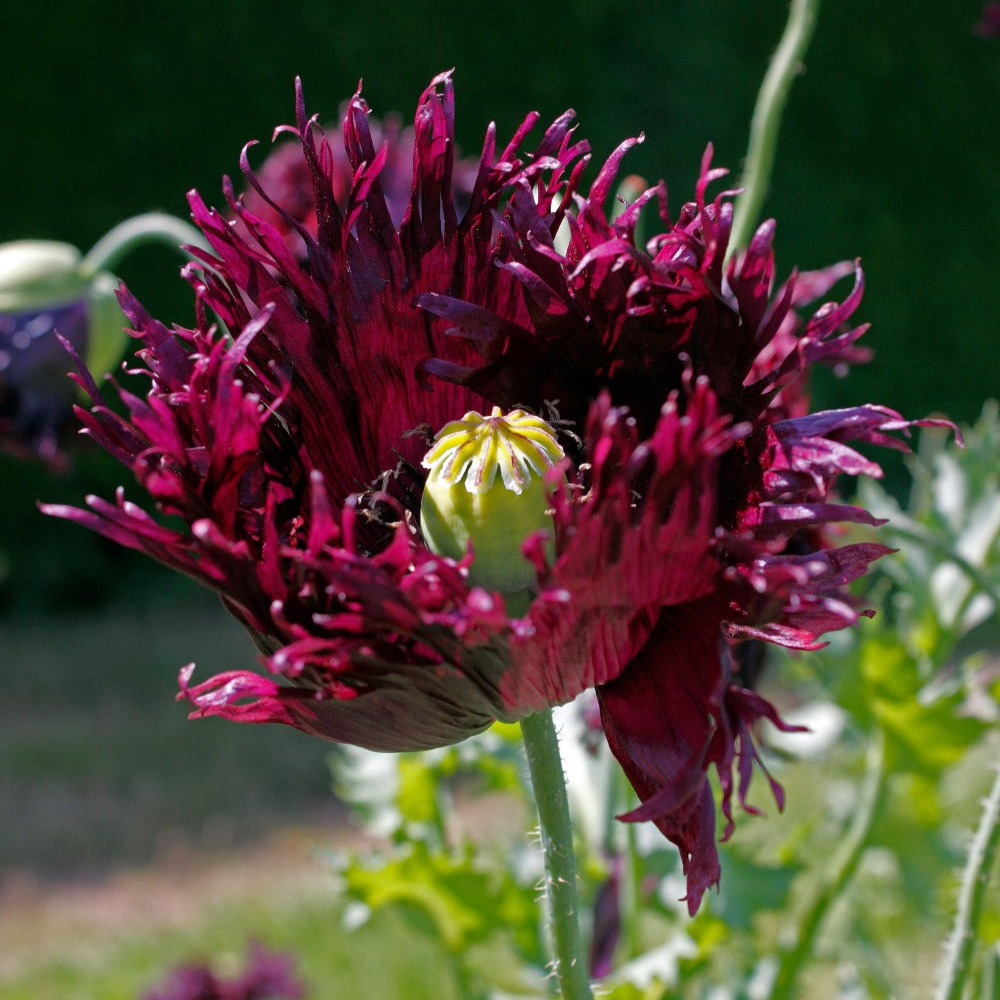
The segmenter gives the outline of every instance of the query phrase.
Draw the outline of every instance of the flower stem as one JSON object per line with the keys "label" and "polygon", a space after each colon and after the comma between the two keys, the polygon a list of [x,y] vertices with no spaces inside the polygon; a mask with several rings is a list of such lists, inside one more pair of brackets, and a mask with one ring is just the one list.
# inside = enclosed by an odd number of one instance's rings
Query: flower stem
{"label": "flower stem", "polygon": [[835,855],[831,867],[822,880],[806,910],[797,922],[793,939],[780,951],[778,969],[768,1000],[789,1000],[794,995],[796,982],[800,970],[812,955],[816,937],[831,906],[841,894],[855,872],[871,833],[885,797],[885,783],[886,777],[883,738],[880,732],[875,736],[869,749],[866,774],[858,806],[840,851]]}
{"label": "flower stem", "polygon": [[631,811],[637,801],[626,776],[620,768],[615,767],[610,784],[613,788],[614,804],[608,815],[609,821],[614,824],[613,833],[617,841],[615,853],[621,855],[624,862],[620,886],[620,914],[625,961],[630,961],[641,954],[640,921],[642,863],[637,844],[637,824],[616,822],[614,816]]}
{"label": "flower stem", "polygon": [[798,74],[813,33],[820,0],[791,0],[789,15],[784,32],[763,80],[752,117],[749,142],[742,181],[743,193],[736,202],[734,222],[727,257],[747,247],[752,235],[770,182],[781,119],[793,78]]}
{"label": "flower stem", "polygon": [[205,247],[205,242],[200,232],[189,224],[166,213],[150,212],[128,219],[114,227],[97,242],[85,256],[81,264],[81,269],[88,277],[100,271],[111,271],[127,254],[140,245],[153,242],[164,243],[178,250],[186,243]]}
{"label": "flower stem", "polygon": [[546,889],[552,938],[553,965],[563,1000],[591,1000],[592,996],[588,980],[586,959],[582,951],[578,919],[578,900],[572,832],[562,764],[551,712],[546,710],[521,720],[521,726],[539,820],[546,875]]}
{"label": "flower stem", "polygon": [[1000,767],[988,798],[969,854],[960,889],[956,919],[949,942],[942,976],[934,1000],[959,1000],[965,994],[975,948],[977,928],[993,865],[1000,850]]}
{"label": "flower stem", "polygon": [[1000,945],[994,945],[984,958],[983,962],[982,983],[979,995],[982,1000],[1000,1000]]}

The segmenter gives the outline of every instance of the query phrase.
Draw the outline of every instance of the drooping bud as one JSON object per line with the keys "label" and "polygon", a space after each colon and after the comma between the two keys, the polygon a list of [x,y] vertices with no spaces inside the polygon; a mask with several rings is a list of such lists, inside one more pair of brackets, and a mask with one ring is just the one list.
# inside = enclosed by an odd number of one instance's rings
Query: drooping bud
{"label": "drooping bud", "polygon": [[87,282],[80,272],[81,254],[76,248],[68,244],[53,241],[21,240],[0,245],[0,311],[16,313],[81,297]]}
{"label": "drooping bud", "polygon": [[116,298],[117,280],[108,272],[93,269],[74,246],[56,241],[26,240],[0,244],[0,444],[4,449],[53,461],[60,457],[56,438],[69,415],[76,388],[65,374],[72,362],[53,334],[58,333],[83,357],[91,371],[98,377],[111,368],[123,354],[128,338],[124,331],[125,320]]}
{"label": "drooping bud", "polygon": [[552,527],[546,471],[565,457],[551,427],[541,418],[516,408],[504,417],[496,406],[489,417],[471,411],[440,430],[421,464],[429,470],[421,505],[421,528],[427,546],[438,554],[461,560],[471,542],[475,556],[468,576],[473,584],[511,596],[524,594],[536,583],[535,567],[522,555],[521,545],[531,533]]}
{"label": "drooping bud", "polygon": [[[99,377],[112,369],[125,350],[128,338],[123,329],[125,322],[117,297],[118,280],[108,271],[94,270],[76,247],[51,240],[18,240],[0,245],[0,318],[9,334],[3,346],[9,357],[14,350],[40,350],[30,342],[54,330],[65,336],[81,354],[93,374]],[[61,314],[74,308],[84,318],[79,342],[68,322],[59,322]],[[56,346],[50,351],[47,344],[42,350],[58,358],[61,371],[65,370],[64,352]]]}

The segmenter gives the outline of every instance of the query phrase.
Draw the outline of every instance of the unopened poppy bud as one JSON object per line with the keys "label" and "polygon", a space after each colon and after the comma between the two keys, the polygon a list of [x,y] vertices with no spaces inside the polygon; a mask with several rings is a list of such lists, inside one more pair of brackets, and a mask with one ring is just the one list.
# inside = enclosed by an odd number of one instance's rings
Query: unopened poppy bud
{"label": "unopened poppy bud", "polygon": [[[50,329],[41,319],[34,321],[35,316],[52,318],[51,327],[71,340],[84,357],[89,369],[98,376],[110,370],[121,356],[127,341],[123,328],[125,320],[117,301],[117,279],[106,271],[92,271],[78,249],[64,242],[37,240],[21,240],[0,245],[0,316],[10,317],[4,328],[27,328],[48,333]],[[85,341],[80,344],[67,324],[59,325],[60,310],[76,303],[86,316]],[[12,340],[12,348],[27,349],[29,341],[39,334]]]}
{"label": "unopened poppy bud", "polygon": [[71,404],[78,391],[65,373],[73,365],[63,346],[56,339],[57,332],[82,358],[97,377],[111,369],[121,356],[127,340],[124,317],[117,300],[117,280],[108,272],[94,269],[74,246],[56,241],[24,240],[0,244],[0,447],[19,455],[32,455],[54,463],[62,457],[58,444],[61,429],[70,416]]}
{"label": "unopened poppy bud", "polygon": [[35,308],[58,304],[82,296],[86,281],[80,272],[81,254],[74,246],[59,242],[35,240],[21,240],[0,245],[0,313],[19,313]]}
{"label": "unopened poppy bud", "polygon": [[549,497],[551,487],[546,478],[546,471],[565,457],[551,427],[542,419],[517,408],[504,416],[496,406],[488,418],[472,410],[440,430],[421,464],[429,470],[421,505],[421,527],[426,544],[436,554],[462,559],[470,541],[475,555],[469,573],[470,583],[511,596],[528,590],[535,584],[535,568],[521,553],[522,542],[534,532],[552,527]]}

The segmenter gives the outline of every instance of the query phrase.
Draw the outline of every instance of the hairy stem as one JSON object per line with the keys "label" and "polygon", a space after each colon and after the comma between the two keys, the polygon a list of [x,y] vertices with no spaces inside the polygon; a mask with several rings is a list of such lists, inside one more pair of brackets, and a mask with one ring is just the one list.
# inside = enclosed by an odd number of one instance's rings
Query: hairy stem
{"label": "hairy stem", "polygon": [[188,223],[166,213],[152,212],[133,217],[115,226],[93,246],[83,259],[81,267],[85,274],[92,275],[100,271],[111,271],[129,252],[141,245],[157,242],[179,249],[188,244],[205,247],[205,241],[200,232]]}
{"label": "hairy stem", "polygon": [[1000,850],[1000,767],[984,808],[982,817],[970,850],[959,894],[957,915],[949,942],[941,979],[935,994],[935,1000],[961,1000],[966,990],[975,948],[977,928],[993,865]]}
{"label": "hairy stem", "polygon": [[835,855],[831,866],[822,879],[805,911],[797,922],[793,938],[780,952],[778,970],[768,1000],[791,1000],[799,973],[812,955],[816,938],[830,907],[840,896],[855,872],[876,821],[880,807],[885,797],[885,778],[883,737],[878,733],[869,749],[866,773],[857,808],[840,850]]}
{"label": "hairy stem", "polygon": [[546,889],[552,941],[553,965],[563,1000],[591,1000],[586,959],[581,947],[578,917],[578,899],[572,831],[561,758],[551,712],[547,710],[522,719],[521,726],[540,826],[546,873]]}
{"label": "hairy stem", "polygon": [[734,222],[728,252],[730,256],[748,245],[769,186],[782,114],[793,79],[800,71],[801,63],[813,34],[820,0],[792,0],[785,30],[762,83],[752,117],[749,142],[742,181],[743,193],[736,202]]}

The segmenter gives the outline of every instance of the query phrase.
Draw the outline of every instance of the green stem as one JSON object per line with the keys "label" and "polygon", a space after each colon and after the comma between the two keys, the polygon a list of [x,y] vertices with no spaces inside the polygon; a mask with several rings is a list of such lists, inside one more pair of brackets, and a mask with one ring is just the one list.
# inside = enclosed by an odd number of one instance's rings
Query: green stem
{"label": "green stem", "polygon": [[615,766],[610,783],[614,790],[615,808],[608,814],[616,836],[615,853],[621,856],[624,864],[620,886],[620,914],[625,961],[629,961],[641,954],[640,921],[642,862],[637,845],[637,823],[622,823],[614,820],[613,816],[630,811],[636,803],[635,797],[624,771]]}
{"label": "green stem", "polygon": [[754,230],[770,182],[781,119],[792,81],[799,72],[815,26],[820,0],[792,0],[788,20],[779,45],[770,63],[760,89],[751,122],[750,137],[742,181],[744,192],[737,200],[733,228],[727,256],[746,248]]}
{"label": "green stem", "polygon": [[949,942],[942,977],[935,995],[935,1000],[961,1000],[970,974],[979,920],[990,879],[990,874],[1000,848],[1000,768],[988,798],[969,854],[960,889],[956,919]]}
{"label": "green stem", "polygon": [[866,774],[858,806],[840,851],[834,857],[831,867],[822,880],[806,910],[797,923],[792,940],[780,950],[778,970],[768,1000],[789,1000],[793,995],[799,972],[813,954],[815,939],[831,906],[840,896],[856,870],[873,828],[886,793],[883,737],[878,733],[869,749]]}
{"label": "green stem", "polygon": [[982,985],[979,996],[983,1000],[1000,1000],[1000,945],[994,945],[983,961]]}
{"label": "green stem", "polygon": [[553,965],[563,1000],[592,1000],[585,957],[582,951],[578,919],[578,900],[572,830],[561,758],[551,712],[546,710],[521,720],[521,726],[539,820],[546,875],[546,886],[553,950]]}
{"label": "green stem", "polygon": [[88,278],[101,271],[113,271],[115,266],[136,247],[153,242],[163,243],[177,249],[186,244],[205,246],[205,241],[201,233],[191,225],[166,213],[150,212],[128,219],[114,227],[94,245],[81,261],[81,272]]}

